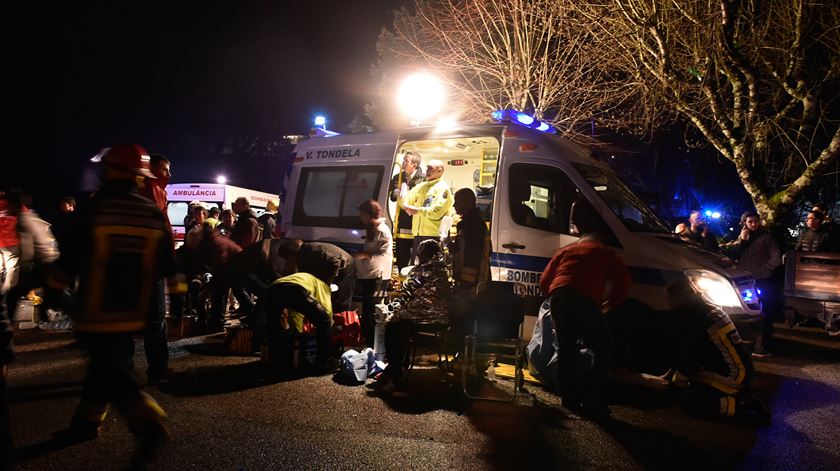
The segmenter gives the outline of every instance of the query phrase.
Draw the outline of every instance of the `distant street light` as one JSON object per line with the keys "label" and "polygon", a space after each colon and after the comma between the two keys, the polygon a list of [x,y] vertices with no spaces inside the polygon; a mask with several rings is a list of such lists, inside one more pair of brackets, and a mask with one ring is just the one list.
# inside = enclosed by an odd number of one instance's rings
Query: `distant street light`
{"label": "distant street light", "polygon": [[225,184],[227,183],[227,179],[224,175],[221,175],[217,176],[216,180],[218,184]]}
{"label": "distant street light", "polygon": [[440,81],[434,76],[424,73],[420,73],[408,76],[402,83],[398,91],[397,98],[400,108],[416,125],[438,113],[443,107],[445,100],[445,91]]}

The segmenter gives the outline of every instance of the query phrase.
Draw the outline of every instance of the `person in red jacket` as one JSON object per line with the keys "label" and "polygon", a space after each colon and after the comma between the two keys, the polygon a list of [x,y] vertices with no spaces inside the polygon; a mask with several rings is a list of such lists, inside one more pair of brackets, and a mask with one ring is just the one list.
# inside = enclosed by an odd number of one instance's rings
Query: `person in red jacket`
{"label": "person in red jacket", "polygon": [[[607,375],[612,363],[613,351],[613,341],[605,313],[617,307],[626,299],[631,282],[629,271],[624,263],[613,250],[604,244],[596,234],[585,234],[578,242],[560,249],[553,257],[543,272],[540,283],[542,291],[550,298],[551,313],[558,341],[558,362],[560,389],[564,407],[574,410],[580,409],[594,416],[602,416],[610,414],[605,399]],[[593,373],[584,398],[575,380],[575,359],[579,352],[577,342],[580,337],[594,354]],[[603,300],[608,281],[611,286],[608,298]]]}

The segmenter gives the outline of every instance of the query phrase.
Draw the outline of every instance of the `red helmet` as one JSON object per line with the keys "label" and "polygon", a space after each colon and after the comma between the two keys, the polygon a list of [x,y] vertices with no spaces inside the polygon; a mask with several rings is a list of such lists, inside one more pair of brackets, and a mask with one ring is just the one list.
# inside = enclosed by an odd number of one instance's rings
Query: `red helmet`
{"label": "red helmet", "polygon": [[150,170],[150,158],[148,153],[142,146],[135,144],[120,144],[105,149],[100,153],[101,157],[101,162],[106,166],[143,176],[150,178],[156,178]]}

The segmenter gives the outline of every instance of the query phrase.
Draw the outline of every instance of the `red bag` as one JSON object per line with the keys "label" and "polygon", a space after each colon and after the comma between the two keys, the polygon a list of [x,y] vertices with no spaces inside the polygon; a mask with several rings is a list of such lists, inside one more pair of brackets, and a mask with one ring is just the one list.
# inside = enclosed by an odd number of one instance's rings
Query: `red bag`
{"label": "red bag", "polygon": [[345,311],[343,312],[335,313],[333,317],[333,332],[331,339],[334,346],[338,348],[352,348],[362,344],[361,325],[359,316],[356,311]]}

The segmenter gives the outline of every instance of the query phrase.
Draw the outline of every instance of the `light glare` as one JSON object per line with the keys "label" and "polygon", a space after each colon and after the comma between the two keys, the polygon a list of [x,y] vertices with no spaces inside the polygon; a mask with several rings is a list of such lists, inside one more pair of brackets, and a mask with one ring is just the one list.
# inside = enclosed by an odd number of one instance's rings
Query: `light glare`
{"label": "light glare", "polygon": [[397,99],[401,110],[410,118],[416,121],[423,121],[435,115],[442,109],[445,99],[445,92],[439,80],[435,77],[431,75],[423,73],[408,76],[402,83],[399,89]]}

